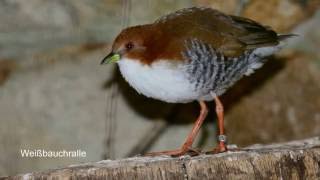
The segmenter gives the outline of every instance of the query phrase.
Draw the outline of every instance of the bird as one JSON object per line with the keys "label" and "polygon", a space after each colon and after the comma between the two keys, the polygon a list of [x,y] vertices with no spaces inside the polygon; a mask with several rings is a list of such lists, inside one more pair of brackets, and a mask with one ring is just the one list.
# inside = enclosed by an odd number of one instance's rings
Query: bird
{"label": "bird", "polygon": [[192,145],[208,113],[207,101],[214,101],[218,127],[218,145],[215,152],[227,152],[227,137],[224,128],[224,110],[223,105],[219,97],[243,77],[251,74],[267,61],[265,57],[272,55],[283,47],[283,41],[295,35],[292,34],[279,34],[271,28],[248,18],[226,14],[218,10],[208,7],[188,7],[165,15],[153,22],[148,24],[132,26],[124,29],[120,32],[113,42],[111,52],[102,60],[101,64],[116,63],[124,79],[139,93],[147,97],[170,103],[187,103],[195,101],[199,102],[200,112],[191,131],[180,149],[148,153],[146,155],[160,155],[181,156],[194,151]]}

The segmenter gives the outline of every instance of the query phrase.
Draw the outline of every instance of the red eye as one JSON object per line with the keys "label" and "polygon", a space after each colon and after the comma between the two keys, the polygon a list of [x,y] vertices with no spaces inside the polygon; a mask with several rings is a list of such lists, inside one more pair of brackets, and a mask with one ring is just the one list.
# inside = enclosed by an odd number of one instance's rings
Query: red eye
{"label": "red eye", "polygon": [[134,46],[132,42],[130,42],[126,44],[126,49],[129,50],[133,48]]}

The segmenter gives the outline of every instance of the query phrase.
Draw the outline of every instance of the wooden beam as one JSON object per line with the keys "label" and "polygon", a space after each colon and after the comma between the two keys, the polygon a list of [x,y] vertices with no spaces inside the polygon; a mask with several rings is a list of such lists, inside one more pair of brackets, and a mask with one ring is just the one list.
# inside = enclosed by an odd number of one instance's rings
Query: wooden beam
{"label": "wooden beam", "polygon": [[119,160],[104,160],[99,162],[73,165],[64,168],[30,173],[7,177],[3,177],[3,179],[33,179],[44,178],[48,179],[93,178],[99,178],[120,180],[127,179],[172,179],[176,180],[191,179],[320,179],[320,137],[315,138],[278,144],[264,145],[254,145],[241,150],[242,151],[229,152],[211,155],[201,155],[192,157],[186,156],[175,158],[165,156],[157,157],[136,157]]}

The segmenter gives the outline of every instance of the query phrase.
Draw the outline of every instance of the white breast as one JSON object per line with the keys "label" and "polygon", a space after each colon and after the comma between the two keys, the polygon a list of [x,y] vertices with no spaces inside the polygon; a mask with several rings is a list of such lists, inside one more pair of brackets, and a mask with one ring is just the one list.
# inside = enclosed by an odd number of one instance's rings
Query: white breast
{"label": "white breast", "polygon": [[143,64],[136,60],[128,59],[121,59],[118,63],[122,74],[124,77],[134,89],[145,96],[168,102],[189,102],[197,99],[198,95],[193,89],[186,77],[183,69],[183,65],[179,65],[173,66],[164,60],[161,60],[151,64],[152,65],[147,65]]}

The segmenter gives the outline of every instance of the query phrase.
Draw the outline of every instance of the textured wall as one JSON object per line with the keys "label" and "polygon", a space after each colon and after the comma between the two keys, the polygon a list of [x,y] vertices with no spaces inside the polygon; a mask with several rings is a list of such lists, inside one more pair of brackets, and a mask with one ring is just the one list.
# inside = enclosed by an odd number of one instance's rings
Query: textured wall
{"label": "textured wall", "polygon": [[[319,4],[318,0],[303,1],[273,0],[266,4],[264,1],[254,0],[239,1],[233,0],[184,0],[174,1],[132,0],[127,6],[116,0],[27,0],[2,0],[0,4],[0,155],[0,176],[61,166],[80,162],[97,161],[107,157],[121,157],[145,151],[171,149],[179,147],[191,127],[198,110],[197,103],[182,105],[168,104],[146,98],[137,94],[115,71],[113,66],[99,66],[100,61],[108,52],[110,43],[126,21],[122,18],[125,13],[131,25],[150,22],[162,15],[177,9],[197,4],[218,8],[230,14],[242,14],[257,20],[284,33],[294,28],[300,35],[285,51],[269,61],[267,65],[253,76],[244,80],[222,97],[227,109],[226,126],[229,136],[230,143],[241,145],[289,140],[311,136],[319,134],[320,108],[319,92],[320,55],[318,51],[320,44],[319,26],[320,12],[311,17]],[[43,159],[39,158],[21,158],[20,148],[59,150],[70,150],[81,149],[87,151],[87,157],[82,159],[70,158]],[[212,112],[196,146],[212,148],[215,142],[215,128],[212,124],[215,116]],[[116,82],[120,90],[115,89],[111,82]],[[215,105],[209,104],[212,109]]]}

